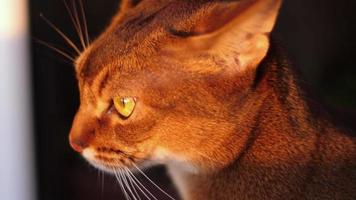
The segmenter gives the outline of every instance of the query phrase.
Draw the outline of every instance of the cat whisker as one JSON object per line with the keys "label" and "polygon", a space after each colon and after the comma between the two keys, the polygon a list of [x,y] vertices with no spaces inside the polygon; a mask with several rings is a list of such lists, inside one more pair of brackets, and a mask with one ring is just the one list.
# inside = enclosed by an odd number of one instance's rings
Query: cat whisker
{"label": "cat whisker", "polygon": [[72,4],[74,16],[74,18],[76,21],[79,28],[80,33],[80,37],[83,42],[82,44],[84,49],[86,48],[86,47],[83,31],[81,22],[78,12],[77,5],[74,0],[72,0]]}
{"label": "cat whisker", "polygon": [[133,165],[137,170],[139,173],[140,173],[150,182],[158,189],[168,197],[173,200],[175,200],[175,199],[161,188],[155,183],[154,182],[154,181],[149,178],[134,162]]}
{"label": "cat whisker", "polygon": [[99,180],[100,182],[101,178],[101,171],[99,170],[97,170],[98,174],[97,172],[97,182]]}
{"label": "cat whisker", "polygon": [[73,62],[75,62],[75,58],[71,56],[67,53],[60,49],[55,47],[50,44],[46,42],[35,38],[34,40],[38,43],[45,46],[50,49],[58,53],[68,59]]}
{"label": "cat whisker", "polygon": [[82,15],[84,30],[86,41],[87,47],[90,43],[90,40],[88,30],[87,21],[84,8],[83,3],[83,1],[81,0],[79,0],[79,4],[81,9],[81,13]]}
{"label": "cat whisker", "polygon": [[[141,199],[137,191],[136,190],[135,186],[132,183],[132,177],[131,179],[130,174],[127,173],[126,168],[126,166],[124,169],[120,169],[119,171],[119,175],[121,175],[121,179],[128,189],[129,191],[132,195],[135,200],[137,200],[137,198],[141,200]],[[130,184],[132,186],[132,190],[130,186]],[[119,164],[118,162],[117,164]]]}
{"label": "cat whisker", "polygon": [[101,176],[101,172],[98,168],[97,170],[97,181],[98,183],[98,180],[100,185]]}
{"label": "cat whisker", "polygon": [[129,179],[130,178],[132,182],[140,191],[146,198],[150,200],[151,198],[144,192],[146,191],[143,191],[139,185],[138,185],[136,181],[133,177],[134,176],[130,170],[126,167],[125,166],[125,170],[128,175]]}
{"label": "cat whisker", "polygon": [[114,174],[120,187],[122,190],[127,200],[131,200],[131,199],[128,195],[122,183],[121,177],[118,175],[118,171],[114,168],[113,167]]}
{"label": "cat whisker", "polygon": [[137,199],[135,195],[131,189],[129,184],[126,178],[124,171],[119,170],[121,171],[119,172],[123,181],[123,183],[126,187],[132,196],[134,200],[138,200]]}
{"label": "cat whisker", "polygon": [[77,6],[75,2],[76,1],[72,1],[72,5],[74,18],[78,26],[80,34],[79,35],[80,39],[81,39],[84,50],[86,48],[84,40],[83,32],[80,20],[78,13]]}
{"label": "cat whisker", "polygon": [[62,37],[79,55],[81,52],[78,47],[74,44],[72,40],[68,37],[57,27],[41,13],[40,16],[46,23]]}
{"label": "cat whisker", "polygon": [[98,169],[97,168],[98,175],[97,176],[97,180],[99,183],[100,186],[101,184],[101,199],[103,199],[103,184],[104,172]]}
{"label": "cat whisker", "polygon": [[[138,186],[139,184],[141,188],[147,192],[153,199],[158,200],[150,191],[146,188],[134,174],[129,170],[128,173],[130,173],[134,181],[135,180],[137,184],[138,182]],[[145,196],[147,197],[146,194]],[[143,194],[145,194],[144,192]]]}
{"label": "cat whisker", "polygon": [[104,190],[105,178],[105,173],[99,170],[99,173],[101,173],[101,194],[103,195],[104,194]]}
{"label": "cat whisker", "polygon": [[127,172],[127,168],[125,167],[126,168],[122,171],[126,174],[126,178],[127,177],[130,184],[134,192],[138,198],[140,200],[141,200],[141,198],[139,194],[136,189],[135,185],[133,184],[133,180],[129,173]]}
{"label": "cat whisker", "polygon": [[83,48],[85,49],[86,47],[86,45],[83,38],[83,34],[81,30],[81,26],[79,22],[80,21],[77,21],[73,14],[73,13],[69,7],[69,6],[66,0],[63,0],[63,2],[65,6],[69,16],[70,17],[74,27],[75,28],[81,43]]}

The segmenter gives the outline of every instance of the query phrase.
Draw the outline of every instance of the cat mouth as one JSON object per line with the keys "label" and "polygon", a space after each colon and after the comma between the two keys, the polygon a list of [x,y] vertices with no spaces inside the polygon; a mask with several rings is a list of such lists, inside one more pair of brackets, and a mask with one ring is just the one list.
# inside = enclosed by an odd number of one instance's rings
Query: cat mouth
{"label": "cat mouth", "polygon": [[121,169],[130,168],[135,165],[135,162],[139,161],[134,157],[129,155],[122,151],[103,147],[99,148],[90,148],[84,149],[83,153],[82,154],[85,159],[92,165],[97,168],[103,171],[110,173],[115,173],[116,170]]}

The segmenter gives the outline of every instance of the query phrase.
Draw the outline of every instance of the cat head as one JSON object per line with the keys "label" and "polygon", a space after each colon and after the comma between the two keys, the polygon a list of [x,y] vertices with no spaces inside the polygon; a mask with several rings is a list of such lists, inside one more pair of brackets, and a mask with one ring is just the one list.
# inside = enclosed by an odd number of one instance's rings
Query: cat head
{"label": "cat head", "polygon": [[235,149],[238,149],[239,131],[242,127],[236,123],[237,116],[241,118],[241,108],[239,102],[251,87],[256,76],[257,67],[266,56],[269,46],[269,35],[272,30],[276,20],[281,0],[202,1],[160,0],[147,0],[137,1],[123,0],[120,6],[120,10],[104,33],[89,46],[76,61],[76,70],[80,92],[80,107],[75,117],[70,135],[70,142],[73,148],[80,153],[90,162],[97,167],[110,172],[115,168],[130,167],[135,164],[142,164],[149,161],[166,163],[173,162],[196,168],[213,168],[226,166],[236,155]]}

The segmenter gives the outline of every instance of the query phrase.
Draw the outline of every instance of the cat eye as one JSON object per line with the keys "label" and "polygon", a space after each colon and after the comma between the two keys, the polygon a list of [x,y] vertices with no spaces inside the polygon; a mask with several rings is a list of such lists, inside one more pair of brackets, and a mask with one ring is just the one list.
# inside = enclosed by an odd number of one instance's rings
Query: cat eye
{"label": "cat eye", "polygon": [[136,104],[136,98],[130,97],[124,97],[126,98],[119,97],[115,97],[113,100],[114,106],[117,111],[122,117],[127,118],[131,116],[134,111]]}

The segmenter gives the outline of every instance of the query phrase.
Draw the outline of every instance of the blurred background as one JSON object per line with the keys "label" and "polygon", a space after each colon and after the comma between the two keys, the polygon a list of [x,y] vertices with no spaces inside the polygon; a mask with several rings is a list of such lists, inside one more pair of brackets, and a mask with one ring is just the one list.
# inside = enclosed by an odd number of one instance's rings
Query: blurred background
{"label": "blurred background", "polygon": [[[54,46],[74,54],[59,35],[40,17],[41,13],[50,20],[79,45],[77,35],[62,0],[0,0],[0,135],[2,139],[0,143],[0,193],[3,200],[79,200],[124,199],[119,187],[113,178],[98,172],[90,166],[71,149],[68,143],[68,135],[73,117],[79,104],[78,92],[72,62],[35,41],[39,39],[47,42]],[[344,0],[300,0],[285,2],[273,37],[286,49],[293,64],[301,69],[315,96],[326,104],[343,111],[345,120],[355,125],[356,95],[356,16],[354,12],[356,1]],[[90,38],[94,39],[106,27],[118,8],[119,0],[84,0]],[[174,189],[166,175],[164,167],[147,170],[148,175],[168,192],[174,195]],[[154,190],[151,184],[147,183],[148,187]]]}

